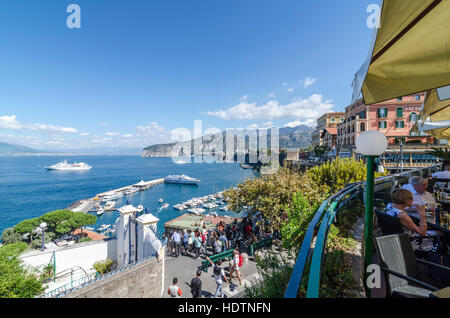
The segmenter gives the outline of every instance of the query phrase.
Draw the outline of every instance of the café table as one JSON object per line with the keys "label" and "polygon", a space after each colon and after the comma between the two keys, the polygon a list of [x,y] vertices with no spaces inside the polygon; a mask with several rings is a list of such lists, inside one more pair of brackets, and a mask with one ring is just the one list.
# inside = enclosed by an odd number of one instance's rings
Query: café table
{"label": "caf\u00e9 table", "polygon": [[[435,219],[434,217],[428,217],[427,215],[427,227],[431,228],[435,230],[438,230],[446,234],[446,235],[450,235],[450,229],[445,227],[442,227],[440,223],[436,224]],[[420,218],[417,212],[410,212],[412,213],[408,213],[408,214],[412,219],[416,221],[420,221]]]}

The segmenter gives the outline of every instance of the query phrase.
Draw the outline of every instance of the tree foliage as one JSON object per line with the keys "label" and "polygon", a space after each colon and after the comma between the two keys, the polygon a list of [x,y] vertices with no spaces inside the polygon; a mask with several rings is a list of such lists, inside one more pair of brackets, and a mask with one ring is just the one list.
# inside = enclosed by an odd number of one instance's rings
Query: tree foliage
{"label": "tree foliage", "polygon": [[14,228],[6,228],[2,233],[1,240],[3,244],[10,244],[20,242],[22,241],[22,236],[14,231]]}
{"label": "tree foliage", "polygon": [[281,228],[281,232],[283,239],[283,247],[289,249],[293,248],[297,251],[300,247],[305,233],[319,205],[319,201],[311,202],[306,195],[303,195],[300,191],[294,195],[293,200],[292,207],[288,211],[288,218],[286,222]]}
{"label": "tree foliage", "polygon": [[286,168],[281,168],[276,173],[262,176],[261,178],[247,180],[236,187],[225,192],[230,209],[236,212],[248,211],[248,215],[252,215],[260,211],[266,221],[270,221],[269,229],[280,229],[280,227],[287,218],[287,210],[291,209],[292,203],[293,195],[299,191],[303,193],[313,200],[323,200],[327,195],[327,189],[319,185],[314,185],[312,179],[306,174],[301,175]]}
{"label": "tree foliage", "polygon": [[27,249],[28,245],[22,242],[0,246],[0,298],[30,298],[34,297],[43,291],[42,283],[39,279],[37,274],[24,267],[18,257],[20,253]]}
{"label": "tree foliage", "polygon": [[[367,168],[363,161],[350,158],[336,158],[335,160],[322,164],[322,165],[313,167],[306,172],[315,183],[327,186],[329,190],[330,194],[334,193],[346,187],[347,184],[366,180],[367,174]],[[381,173],[376,172],[375,177],[377,178],[381,176],[387,175],[387,172]]]}

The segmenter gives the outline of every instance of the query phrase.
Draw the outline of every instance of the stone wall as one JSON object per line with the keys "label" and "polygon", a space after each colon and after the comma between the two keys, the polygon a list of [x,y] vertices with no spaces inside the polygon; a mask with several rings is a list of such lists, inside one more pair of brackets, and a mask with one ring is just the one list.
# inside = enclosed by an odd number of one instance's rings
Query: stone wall
{"label": "stone wall", "polygon": [[160,257],[147,260],[137,264],[123,271],[101,280],[81,289],[75,291],[63,297],[66,298],[162,298],[164,290],[164,280],[165,248],[163,247],[159,253]]}

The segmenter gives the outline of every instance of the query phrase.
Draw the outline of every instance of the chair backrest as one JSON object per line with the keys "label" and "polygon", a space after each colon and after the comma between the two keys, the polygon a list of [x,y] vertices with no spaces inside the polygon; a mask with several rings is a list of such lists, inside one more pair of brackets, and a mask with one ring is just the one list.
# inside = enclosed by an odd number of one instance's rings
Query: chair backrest
{"label": "chair backrest", "polygon": [[[383,265],[391,270],[417,279],[418,275],[417,264],[414,252],[408,234],[402,233],[403,234],[389,235],[375,238],[377,251]],[[397,287],[408,285],[408,281],[393,275],[388,275],[388,281],[390,290],[391,290]]]}
{"label": "chair backrest", "polygon": [[385,235],[398,234],[403,232],[403,229],[399,220],[399,219],[385,213],[385,212],[375,209],[376,214],[378,221],[378,223],[382,231],[383,235]]}

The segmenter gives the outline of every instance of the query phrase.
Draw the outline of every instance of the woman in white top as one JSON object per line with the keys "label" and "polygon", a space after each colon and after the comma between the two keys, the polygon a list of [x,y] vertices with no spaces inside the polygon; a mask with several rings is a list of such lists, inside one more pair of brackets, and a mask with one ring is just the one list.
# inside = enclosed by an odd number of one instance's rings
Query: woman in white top
{"label": "woman in white top", "polygon": [[233,254],[233,258],[232,263],[230,266],[230,284],[232,281],[233,277],[233,273],[236,272],[236,275],[239,281],[240,286],[242,285],[242,281],[241,276],[239,270],[239,261],[240,255],[238,251],[234,249]]}

